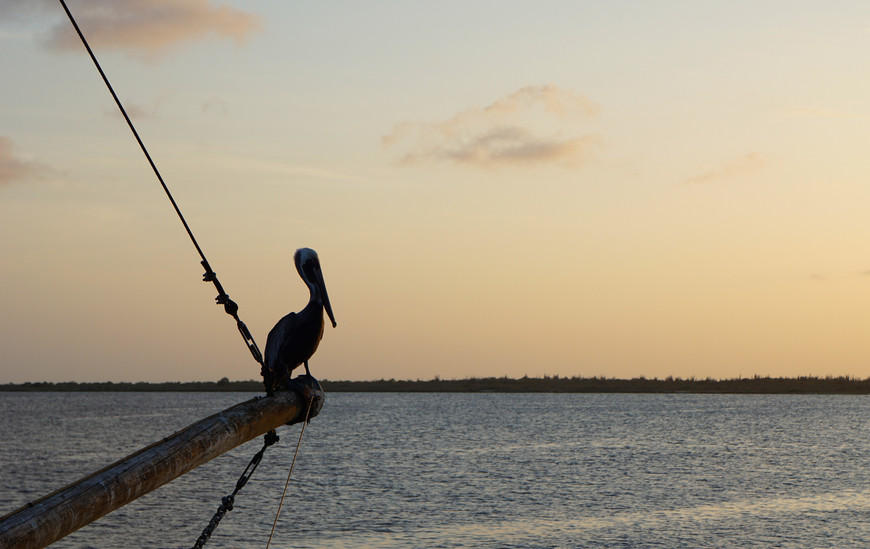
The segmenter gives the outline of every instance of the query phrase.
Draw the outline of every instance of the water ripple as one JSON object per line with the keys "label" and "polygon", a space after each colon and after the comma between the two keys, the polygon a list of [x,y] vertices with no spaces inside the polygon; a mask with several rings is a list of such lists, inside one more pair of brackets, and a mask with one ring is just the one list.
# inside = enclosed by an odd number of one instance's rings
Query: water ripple
{"label": "water ripple", "polygon": [[[798,547],[856,547],[870,545],[870,466],[867,425],[870,398],[858,396],[736,395],[668,395],[340,394],[331,394],[325,409],[307,430],[276,535],[281,547]],[[244,394],[141,393],[0,393],[0,481],[5,513],[213,413],[250,397]],[[235,449],[58,542],[54,547],[190,547],[261,442],[255,441]],[[299,429],[284,427],[280,444],[272,448],[210,541],[208,547],[259,548],[265,545]]]}

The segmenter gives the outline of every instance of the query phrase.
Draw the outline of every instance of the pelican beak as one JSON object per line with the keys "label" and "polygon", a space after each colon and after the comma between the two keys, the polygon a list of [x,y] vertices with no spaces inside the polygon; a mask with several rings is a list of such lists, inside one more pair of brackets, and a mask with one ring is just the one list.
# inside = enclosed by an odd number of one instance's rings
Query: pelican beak
{"label": "pelican beak", "polygon": [[325,310],[331,321],[333,328],[337,326],[332,309],[331,305],[323,278],[322,272],[318,269],[317,276],[318,274],[318,279],[317,283],[319,286],[320,291],[322,296],[323,306]]}

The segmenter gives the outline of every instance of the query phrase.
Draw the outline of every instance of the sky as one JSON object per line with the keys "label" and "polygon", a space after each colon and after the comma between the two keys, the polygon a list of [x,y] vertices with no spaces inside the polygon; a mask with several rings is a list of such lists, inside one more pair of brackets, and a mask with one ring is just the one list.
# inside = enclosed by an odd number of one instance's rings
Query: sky
{"label": "sky", "polygon": [[[503,376],[705,377],[835,375],[870,377],[870,154],[870,3],[859,1],[510,1],[374,2],[254,0],[67,0],[208,259],[262,349],[275,321],[306,304],[309,293],[293,267],[292,254],[300,246],[317,249],[338,325],[327,328],[310,370],[322,380],[415,379]],[[0,11],[0,381],[171,381],[259,378],[259,373],[230,317],[213,304],[214,287],[201,281],[200,259],[57,1],[3,0]]]}

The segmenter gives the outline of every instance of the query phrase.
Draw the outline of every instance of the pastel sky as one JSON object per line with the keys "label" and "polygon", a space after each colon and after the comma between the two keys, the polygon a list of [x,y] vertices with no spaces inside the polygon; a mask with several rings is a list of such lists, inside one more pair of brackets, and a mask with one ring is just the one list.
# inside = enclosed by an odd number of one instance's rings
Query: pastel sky
{"label": "pastel sky", "polygon": [[[261,347],[277,319],[304,306],[308,295],[291,262],[296,247],[317,249],[339,327],[326,331],[311,372],[325,380],[486,376],[728,377],[757,375],[870,375],[870,102],[870,3],[863,1],[477,1],[67,0],[209,259]],[[254,379],[260,376],[231,319],[213,304],[214,288],[201,282],[199,258],[68,21],[54,0],[2,0],[0,18],[0,382]]]}

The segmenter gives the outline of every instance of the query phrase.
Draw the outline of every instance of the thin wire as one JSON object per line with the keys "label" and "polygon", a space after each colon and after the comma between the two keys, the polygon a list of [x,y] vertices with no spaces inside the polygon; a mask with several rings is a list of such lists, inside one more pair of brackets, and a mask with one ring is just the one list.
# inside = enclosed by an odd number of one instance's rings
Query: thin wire
{"label": "thin wire", "polygon": [[267,543],[266,549],[270,546],[277,522],[291,477],[292,473],[301,443],[310,412],[311,406],[314,399],[309,399],[309,405],[306,414],[306,419],[302,422],[302,426],[299,437],[291,464],[279,504],[277,509],[276,514]]}
{"label": "thin wire", "polygon": [[213,517],[193,546],[193,549],[201,549],[207,542],[226,513],[233,509],[234,499],[237,494],[247,483],[253,475],[261,461],[266,449],[270,446],[278,442],[279,438],[274,429],[265,434],[263,447],[255,454],[242,473],[236,484],[235,488],[232,493],[222,498],[221,504]]}
{"label": "thin wire", "polygon": [[205,255],[200,247],[163,179],[156,165],[152,159],[126,111],[114,90],[76,21],[64,0],[59,1],[76,31],[113,98],[150,165],[182,223],[189,237],[201,258],[206,261]]}
{"label": "thin wire", "polygon": [[[163,189],[201,259],[201,263],[206,272],[203,278],[204,282],[212,282],[219,293],[216,299],[217,304],[224,306],[225,311],[235,319],[239,330],[254,359],[260,364],[261,368],[265,368],[262,355],[256,343],[245,324],[238,316],[238,305],[229,298],[207,260],[200,246],[194,236],[180,209],[132,122],[79,26],[64,0],[59,0],[60,3],[103,80]],[[267,392],[271,389],[267,388]]]}

